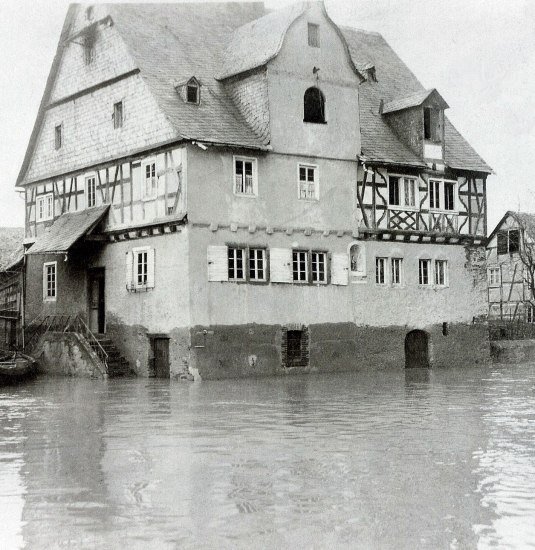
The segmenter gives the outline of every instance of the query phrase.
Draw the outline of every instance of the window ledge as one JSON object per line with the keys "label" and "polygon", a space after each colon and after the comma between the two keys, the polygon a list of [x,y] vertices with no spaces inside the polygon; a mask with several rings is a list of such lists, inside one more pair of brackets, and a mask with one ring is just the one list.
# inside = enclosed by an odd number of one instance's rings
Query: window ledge
{"label": "window ledge", "polygon": [[252,194],[238,193],[234,192],[234,196],[242,198],[258,198],[258,195],[256,194]]}
{"label": "window ledge", "polygon": [[326,125],[327,123],[327,121],[308,121],[303,119],[303,123],[308,124],[315,124]]}

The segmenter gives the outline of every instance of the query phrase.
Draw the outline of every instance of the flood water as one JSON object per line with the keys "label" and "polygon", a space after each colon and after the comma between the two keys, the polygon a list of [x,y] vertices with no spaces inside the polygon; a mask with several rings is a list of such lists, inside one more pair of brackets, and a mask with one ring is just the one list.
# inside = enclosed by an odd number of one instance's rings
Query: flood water
{"label": "flood water", "polygon": [[468,370],[398,371],[193,383],[183,383],[142,379],[98,381],[56,378],[40,379],[18,388],[0,388],[0,548],[215,548],[396,548],[535,548],[535,365],[525,366],[497,366]]}

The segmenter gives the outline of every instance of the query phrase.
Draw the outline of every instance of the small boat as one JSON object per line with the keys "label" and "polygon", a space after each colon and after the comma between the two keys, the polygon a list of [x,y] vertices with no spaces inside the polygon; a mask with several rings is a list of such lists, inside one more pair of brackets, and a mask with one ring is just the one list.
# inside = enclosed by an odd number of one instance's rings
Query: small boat
{"label": "small boat", "polygon": [[31,356],[18,352],[13,352],[8,354],[4,353],[0,354],[0,386],[19,383],[34,377],[37,373],[38,370],[36,361]]}

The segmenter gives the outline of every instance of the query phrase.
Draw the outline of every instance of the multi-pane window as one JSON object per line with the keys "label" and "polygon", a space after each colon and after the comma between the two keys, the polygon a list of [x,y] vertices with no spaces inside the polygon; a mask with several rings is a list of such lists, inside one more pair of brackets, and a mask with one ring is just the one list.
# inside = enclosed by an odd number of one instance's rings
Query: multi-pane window
{"label": "multi-pane window", "polygon": [[144,164],[144,185],[143,190],[145,198],[151,198],[155,196],[157,192],[157,187],[156,164],[154,161],[152,161]]}
{"label": "multi-pane window", "polygon": [[431,269],[431,259],[419,259],[419,285],[431,285],[431,279],[430,275]]}
{"label": "multi-pane window", "polygon": [[320,29],[318,24],[308,23],[308,46],[319,48],[320,46]]}
{"label": "multi-pane window", "polygon": [[446,260],[435,260],[435,285],[440,286],[447,286],[448,282],[448,265]]}
{"label": "multi-pane window", "polygon": [[455,182],[449,181],[444,181],[444,210],[455,210],[455,189],[456,185]]}
{"label": "multi-pane window", "polygon": [[121,101],[114,104],[113,116],[113,120],[114,126],[115,129],[120,128],[123,126],[123,102]]}
{"label": "multi-pane window", "polygon": [[535,309],[533,305],[529,305],[527,306],[526,315],[526,321],[529,323],[535,323]]}
{"label": "multi-pane window", "polygon": [[391,258],[391,281],[392,285],[402,285],[402,258]]}
{"label": "multi-pane window", "polygon": [[256,159],[238,157],[234,157],[234,190],[235,194],[240,195],[255,196],[257,193],[256,170]]}
{"label": "multi-pane window", "polygon": [[266,281],[266,250],[262,248],[251,248],[248,250],[249,254],[248,262],[249,264],[249,281]]}
{"label": "multi-pane window", "polygon": [[414,208],[418,206],[418,184],[417,179],[408,177],[390,176],[389,179],[389,204],[395,206],[403,206],[411,208]]}
{"label": "multi-pane window", "polygon": [[500,268],[498,267],[492,267],[488,269],[488,282],[489,286],[498,286],[500,283]]}
{"label": "multi-pane window", "polygon": [[228,276],[229,280],[242,281],[246,280],[245,271],[245,249],[241,248],[229,247],[228,250]]}
{"label": "multi-pane window", "polygon": [[381,285],[385,285],[386,283],[387,258],[381,257],[376,257],[376,284]]}
{"label": "multi-pane window", "polygon": [[317,166],[299,165],[299,199],[315,199],[318,197],[317,188],[318,183],[317,178]]}
{"label": "multi-pane window", "polygon": [[44,221],[48,220],[53,219],[54,215],[54,202],[53,193],[48,193],[50,194],[42,195],[37,197],[36,202],[37,221]]}
{"label": "multi-pane window", "polygon": [[136,253],[135,260],[135,276],[136,286],[141,287],[147,285],[148,279],[148,253],[147,249]]}
{"label": "multi-pane window", "polygon": [[46,301],[55,301],[57,293],[57,262],[48,262],[43,265],[43,299]]}
{"label": "multi-pane window", "polygon": [[308,282],[308,251],[294,250],[292,256],[292,260],[293,282]]}
{"label": "multi-pane window", "polygon": [[92,207],[96,205],[96,178],[93,176],[86,178],[86,186],[87,206],[88,208]]}
{"label": "multi-pane window", "polygon": [[313,251],[311,254],[311,275],[313,283],[320,283],[327,284],[327,254],[324,252],[317,252]]}
{"label": "multi-pane window", "polygon": [[514,253],[519,251],[520,241],[520,231],[517,229],[512,229],[510,230],[506,230],[498,231],[497,236],[497,254],[501,254]]}
{"label": "multi-pane window", "polygon": [[54,139],[54,145],[56,150],[60,149],[61,148],[63,143],[62,136],[62,125],[60,124],[55,126]]}
{"label": "multi-pane window", "polygon": [[438,180],[429,180],[429,194],[430,208],[435,209],[440,209],[440,203],[441,205],[440,196],[440,186],[441,182]]}

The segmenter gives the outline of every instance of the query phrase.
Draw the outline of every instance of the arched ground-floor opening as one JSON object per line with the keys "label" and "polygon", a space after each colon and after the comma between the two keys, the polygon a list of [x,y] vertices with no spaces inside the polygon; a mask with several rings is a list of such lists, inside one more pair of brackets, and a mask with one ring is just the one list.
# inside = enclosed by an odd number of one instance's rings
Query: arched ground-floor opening
{"label": "arched ground-floor opening", "polygon": [[427,368],[430,366],[429,351],[429,336],[427,332],[420,330],[413,330],[406,335],[405,340],[405,368]]}

